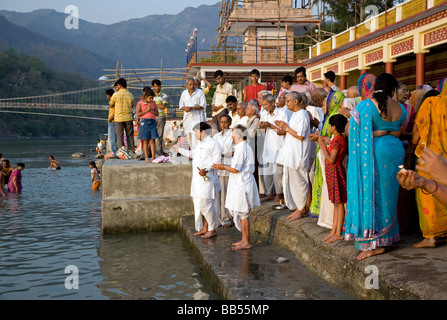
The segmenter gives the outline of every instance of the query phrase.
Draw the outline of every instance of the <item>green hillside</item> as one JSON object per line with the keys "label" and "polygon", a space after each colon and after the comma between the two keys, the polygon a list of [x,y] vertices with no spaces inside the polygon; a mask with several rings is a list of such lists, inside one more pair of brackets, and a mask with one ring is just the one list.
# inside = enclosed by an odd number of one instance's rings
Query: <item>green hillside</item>
{"label": "green hillside", "polygon": [[[83,77],[78,74],[58,71],[49,67],[41,60],[34,56],[28,56],[17,53],[13,48],[6,51],[0,51],[0,98],[9,98],[50,94],[90,88],[99,85],[96,81]],[[31,115],[1,112],[0,117],[0,136],[51,137],[96,136],[107,131],[107,121],[102,121],[62,117]],[[63,114],[70,115],[93,117],[106,119],[108,112],[88,111],[64,111]],[[12,111],[31,111],[18,109]],[[57,113],[52,110],[46,113]],[[104,104],[108,103],[104,96]],[[40,110],[37,112],[46,112]]]}

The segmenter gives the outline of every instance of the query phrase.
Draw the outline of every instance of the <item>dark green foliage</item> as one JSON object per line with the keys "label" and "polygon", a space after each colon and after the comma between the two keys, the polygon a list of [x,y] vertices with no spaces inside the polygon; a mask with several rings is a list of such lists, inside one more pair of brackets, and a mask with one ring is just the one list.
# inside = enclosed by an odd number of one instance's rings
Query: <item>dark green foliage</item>
{"label": "dark green foliage", "polygon": [[[12,48],[4,52],[0,52],[0,98],[10,98],[41,95],[65,92],[94,87],[98,85],[96,81],[84,78],[77,74],[57,71],[47,66],[39,58],[20,54]],[[41,115],[9,113],[0,113],[0,124],[2,128],[0,136],[27,136],[31,137],[48,136],[56,137],[65,136],[96,136],[107,131],[107,122],[103,121]],[[86,111],[68,110],[62,111],[35,109],[11,109],[11,111],[47,113],[54,113],[107,119],[107,111]],[[106,106],[105,93],[102,102]]]}

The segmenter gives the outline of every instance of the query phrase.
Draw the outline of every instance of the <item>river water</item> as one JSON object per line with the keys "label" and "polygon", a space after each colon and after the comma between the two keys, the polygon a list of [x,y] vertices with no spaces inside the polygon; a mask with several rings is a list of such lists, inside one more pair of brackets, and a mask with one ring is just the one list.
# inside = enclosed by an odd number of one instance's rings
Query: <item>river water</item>
{"label": "river water", "polygon": [[[160,232],[124,235],[107,235],[101,233],[101,192],[91,190],[90,168],[87,163],[95,156],[91,149],[95,148],[96,140],[1,139],[0,152],[14,165],[22,161],[26,166],[22,173],[22,194],[10,194],[0,198],[0,300],[43,299],[77,300],[100,299],[211,300],[215,298],[200,274],[199,267],[195,265],[190,253],[177,232]],[[49,170],[48,155],[53,155],[61,164],[62,170]],[[70,156],[76,152],[84,152],[88,158],[74,159]]]}

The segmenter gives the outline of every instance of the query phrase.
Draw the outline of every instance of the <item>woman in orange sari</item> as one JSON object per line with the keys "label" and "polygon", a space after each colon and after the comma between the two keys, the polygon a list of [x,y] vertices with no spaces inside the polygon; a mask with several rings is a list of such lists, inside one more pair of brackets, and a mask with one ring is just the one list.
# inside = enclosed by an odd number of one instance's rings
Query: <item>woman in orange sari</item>
{"label": "woman in orange sari", "polygon": [[[429,148],[439,155],[440,154],[447,159],[447,86],[444,87],[440,95],[427,98],[420,107],[415,117],[412,142],[416,146],[415,153],[419,159],[425,148]],[[429,247],[431,248],[436,246],[436,237],[447,236],[447,207],[434,198],[431,194],[424,193],[419,187],[416,191],[416,198],[419,215],[419,221],[424,240],[414,245],[414,247]],[[430,179],[432,177],[421,171],[416,171],[423,177]],[[425,162],[420,158],[417,163],[423,167]]]}

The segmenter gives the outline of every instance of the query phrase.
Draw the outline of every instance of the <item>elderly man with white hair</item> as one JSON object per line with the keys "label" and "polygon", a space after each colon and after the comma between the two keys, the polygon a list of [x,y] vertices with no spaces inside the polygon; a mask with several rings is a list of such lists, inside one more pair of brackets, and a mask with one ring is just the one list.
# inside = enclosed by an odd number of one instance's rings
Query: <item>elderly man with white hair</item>
{"label": "elderly man with white hair", "polygon": [[284,133],[274,122],[278,120],[288,122],[287,116],[283,111],[276,107],[275,100],[271,94],[267,94],[262,97],[261,103],[264,109],[261,113],[259,128],[265,131],[265,137],[262,158],[263,167],[260,173],[264,176],[265,196],[261,201],[273,200],[276,202],[281,202],[282,198],[282,165],[278,165],[276,161],[279,150],[280,151],[284,138],[285,131]]}
{"label": "elderly man with white hair", "polygon": [[290,220],[295,220],[307,216],[306,206],[309,192],[309,178],[308,174],[310,167],[309,159],[310,143],[308,136],[310,132],[310,121],[308,113],[306,110],[307,101],[303,93],[292,92],[287,95],[287,106],[293,113],[289,122],[276,120],[275,124],[287,133],[282,147],[277,158],[277,162],[283,165],[283,185],[285,205],[293,212],[286,218]]}
{"label": "elderly man with white hair", "polygon": [[293,114],[293,112],[289,110],[286,104],[286,95],[290,92],[286,90],[283,90],[278,96],[276,100],[276,104],[279,109],[281,109],[286,114],[289,121],[290,119]]}
{"label": "elderly man with white hair", "polygon": [[194,149],[197,143],[197,140],[194,134],[193,127],[198,123],[206,121],[206,117],[205,112],[207,104],[205,95],[203,91],[197,88],[194,78],[188,78],[186,81],[186,87],[187,89],[182,92],[179,102],[179,109],[184,112],[183,119],[183,127],[187,136],[190,147]]}
{"label": "elderly man with white hair", "polygon": [[264,185],[262,180],[259,176],[259,169],[258,171],[260,161],[258,160],[262,158],[263,145],[264,137],[259,127],[260,118],[259,117],[259,102],[255,99],[253,99],[248,102],[245,115],[249,118],[245,126],[247,130],[247,144],[251,147],[255,161],[255,167],[254,176],[258,189],[262,194],[264,191]]}

